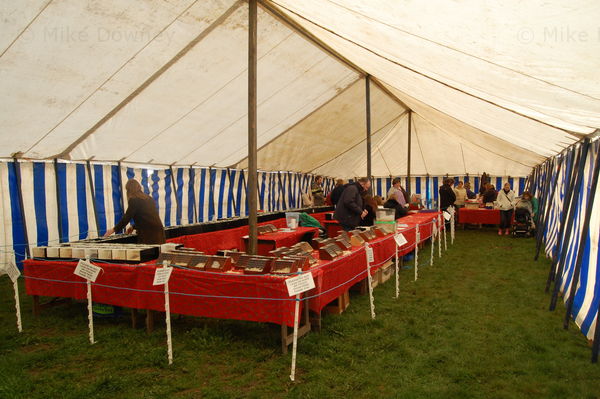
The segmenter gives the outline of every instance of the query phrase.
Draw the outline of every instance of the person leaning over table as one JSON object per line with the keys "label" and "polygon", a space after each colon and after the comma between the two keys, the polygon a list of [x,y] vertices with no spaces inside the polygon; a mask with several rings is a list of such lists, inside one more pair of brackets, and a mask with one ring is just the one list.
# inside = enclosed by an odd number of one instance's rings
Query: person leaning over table
{"label": "person leaning over table", "polygon": [[510,228],[512,220],[515,199],[515,195],[511,188],[508,182],[504,184],[503,189],[498,192],[497,201],[499,205],[501,220],[498,235],[502,235],[502,229],[505,229],[505,235],[510,235]]}
{"label": "person leaning over table", "polygon": [[322,176],[316,176],[314,181],[311,186],[311,192],[313,199],[313,206],[321,206],[325,204],[325,198],[322,186],[323,179]]}
{"label": "person leaning over table", "polygon": [[166,242],[164,228],[159,216],[154,200],[148,195],[143,193],[141,185],[134,179],[129,179],[125,185],[128,202],[127,210],[121,220],[111,229],[106,232],[105,237],[112,235],[116,231],[121,231],[132,219],[136,227],[129,227],[126,232],[129,233],[135,228],[137,235],[137,240],[138,244],[161,244]]}
{"label": "person leaning over table", "polygon": [[486,186],[486,189],[482,196],[482,201],[484,205],[488,203],[492,203],[492,202],[496,201],[498,193],[496,191],[494,185],[488,183]]}
{"label": "person leaning over table", "polygon": [[466,191],[467,199],[476,199],[477,196],[476,193],[471,190],[471,188],[470,181],[469,183],[468,181],[464,183],[464,187]]}
{"label": "person leaning over table", "polygon": [[369,179],[365,177],[358,179],[357,182],[346,185],[336,206],[334,216],[345,231],[349,231],[355,229],[367,215],[368,211],[364,209],[364,206],[361,194],[370,189],[371,183]]}
{"label": "person leaning over table", "polygon": [[334,188],[331,192],[330,195],[331,201],[334,206],[336,205],[345,187],[345,183],[343,179],[338,179]]}
{"label": "person leaning over table", "polygon": [[376,200],[370,194],[366,189],[361,195],[363,200],[363,209],[367,210],[367,214],[361,221],[360,226],[373,226],[376,218],[376,211],[378,207]]}

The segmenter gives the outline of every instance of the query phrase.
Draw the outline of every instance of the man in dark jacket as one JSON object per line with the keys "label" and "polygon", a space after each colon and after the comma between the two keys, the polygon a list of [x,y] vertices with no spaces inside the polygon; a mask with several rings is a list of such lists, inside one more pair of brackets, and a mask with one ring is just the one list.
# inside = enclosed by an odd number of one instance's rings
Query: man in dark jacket
{"label": "man in dark jacket", "polygon": [[445,210],[449,207],[453,205],[456,200],[456,196],[452,186],[455,180],[451,178],[444,179],[444,184],[439,188],[439,192],[440,206],[441,210]]}
{"label": "man in dark jacket", "polygon": [[365,177],[359,179],[357,182],[346,185],[345,189],[342,192],[336,207],[334,216],[340,223],[343,229],[347,231],[352,230],[359,226],[361,221],[369,213],[364,208],[361,194],[365,191],[369,190],[371,183],[369,179]]}

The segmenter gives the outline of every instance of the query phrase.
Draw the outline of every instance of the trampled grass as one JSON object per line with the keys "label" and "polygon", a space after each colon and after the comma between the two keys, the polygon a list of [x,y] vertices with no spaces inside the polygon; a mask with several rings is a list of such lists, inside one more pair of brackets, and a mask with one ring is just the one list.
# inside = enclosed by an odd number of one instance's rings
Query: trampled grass
{"label": "trampled grass", "polygon": [[[311,333],[299,341],[297,383],[292,383],[288,378],[291,356],[280,354],[278,326],[254,323],[185,317],[173,319],[174,365],[167,366],[164,330],[161,324],[150,336],[142,329],[132,330],[127,317],[120,320],[95,320],[97,345],[88,345],[85,303],[75,303],[46,310],[38,319],[31,316],[31,299],[22,294],[25,332],[16,333],[11,285],[6,277],[0,278],[0,398],[197,398],[258,397],[325,398],[343,397],[456,398],[507,398],[530,397],[553,398],[594,398],[600,396],[600,366],[590,364],[590,350],[586,340],[573,323],[568,331],[562,330],[563,306],[553,313],[547,311],[549,296],[543,291],[549,265],[546,259],[533,262],[534,240],[499,237],[492,231],[458,231],[456,243],[432,267],[421,266],[419,281],[413,282],[413,270],[401,271],[401,296],[395,300],[393,279],[375,289],[377,320],[370,321],[368,296],[352,295],[350,308],[342,315],[324,317],[322,333]],[[427,248],[420,256],[421,263],[428,263],[429,253]]]}

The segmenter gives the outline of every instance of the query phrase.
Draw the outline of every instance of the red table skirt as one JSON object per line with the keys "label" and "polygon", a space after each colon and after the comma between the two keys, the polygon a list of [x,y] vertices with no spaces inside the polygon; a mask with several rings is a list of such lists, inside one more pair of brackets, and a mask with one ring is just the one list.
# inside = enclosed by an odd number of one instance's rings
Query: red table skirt
{"label": "red table skirt", "polygon": [[[294,299],[288,296],[285,280],[287,276],[226,274],[174,268],[169,284],[171,311],[176,314],[265,322],[293,325]],[[102,263],[98,264],[104,270],[92,286],[93,300],[100,303],[139,309],[164,310],[163,286],[152,286],[155,266],[149,264],[136,266]],[[349,254],[331,261],[321,261],[319,265],[311,269],[317,288],[305,293],[311,310],[318,311],[345,292],[351,286],[365,278],[367,267],[364,247],[354,247]],[[77,262],[59,261],[25,260],[24,267],[27,294],[32,295],[86,299],[86,282],[73,274]],[[414,250],[417,222],[419,227],[421,241],[428,239],[432,232],[431,220],[438,215],[434,213],[413,215],[400,219],[409,226],[401,232],[409,242],[399,249],[399,256]],[[372,274],[395,254],[395,242],[392,234],[368,243],[374,251],[374,261],[371,268]]]}
{"label": "red table skirt", "polygon": [[500,224],[500,211],[497,209],[487,209],[483,208],[475,209],[460,208],[458,215],[458,223],[486,224]]}

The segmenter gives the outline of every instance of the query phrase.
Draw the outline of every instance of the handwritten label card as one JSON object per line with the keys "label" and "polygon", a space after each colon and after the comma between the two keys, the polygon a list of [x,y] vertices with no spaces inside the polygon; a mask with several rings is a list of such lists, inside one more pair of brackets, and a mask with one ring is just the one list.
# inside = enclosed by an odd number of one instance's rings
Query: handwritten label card
{"label": "handwritten label card", "polygon": [[74,274],[92,282],[95,282],[99,274],[102,269],[99,267],[92,264],[89,261],[81,259],[79,262],[75,270],[74,269]]}
{"label": "handwritten label card", "polygon": [[310,290],[316,287],[315,285],[312,273],[305,273],[298,276],[292,277],[285,280],[286,285],[290,296],[294,296]]}
{"label": "handwritten label card", "polygon": [[167,284],[170,278],[173,268],[169,267],[163,268],[165,267],[161,268],[157,268],[155,271],[154,279],[153,281],[153,285],[162,285]]}
{"label": "handwritten label card", "polygon": [[404,236],[403,234],[399,233],[395,235],[394,238],[398,246],[400,247],[404,245],[408,242]]}

